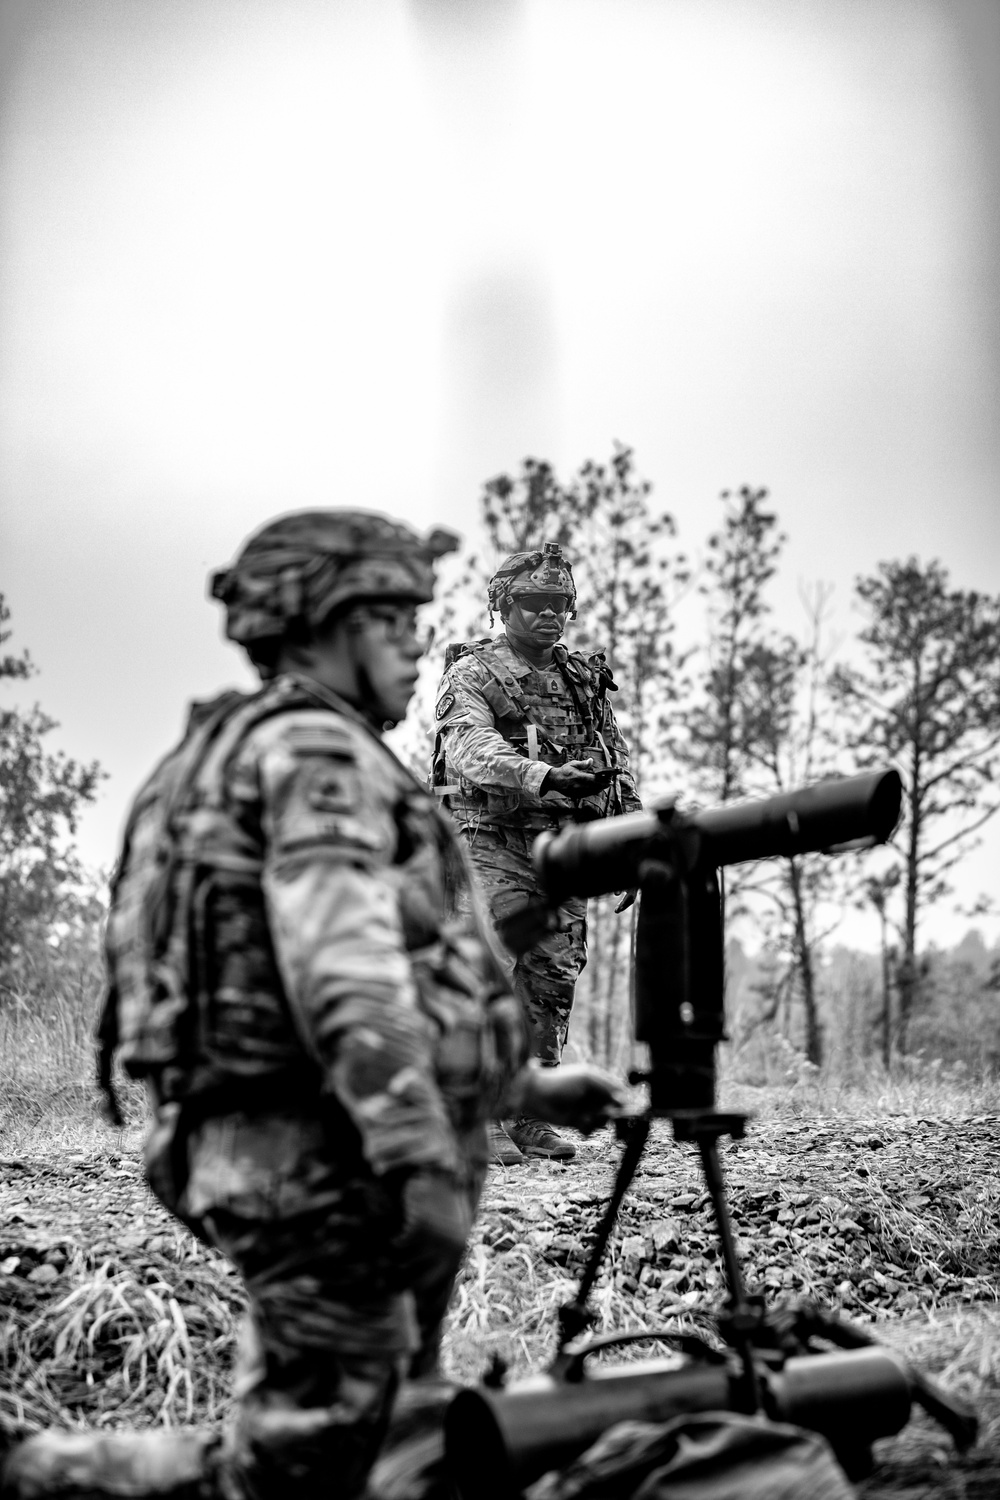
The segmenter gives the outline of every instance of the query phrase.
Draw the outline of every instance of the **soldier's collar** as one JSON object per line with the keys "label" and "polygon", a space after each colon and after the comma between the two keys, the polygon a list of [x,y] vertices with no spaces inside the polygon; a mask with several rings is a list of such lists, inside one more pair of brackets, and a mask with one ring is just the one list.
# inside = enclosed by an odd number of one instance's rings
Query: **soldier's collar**
{"label": "soldier's collar", "polygon": [[348,718],[356,721],[370,731],[380,733],[380,726],[359,706],[304,673],[289,672],[280,675],[289,679],[324,706],[328,707]]}
{"label": "soldier's collar", "polygon": [[[546,671],[549,667],[538,667],[520,655],[505,633],[494,641],[494,650],[502,649],[503,659],[514,677],[523,677],[537,670]],[[553,664],[563,664],[569,655],[567,649],[562,643],[555,643],[553,647]]]}

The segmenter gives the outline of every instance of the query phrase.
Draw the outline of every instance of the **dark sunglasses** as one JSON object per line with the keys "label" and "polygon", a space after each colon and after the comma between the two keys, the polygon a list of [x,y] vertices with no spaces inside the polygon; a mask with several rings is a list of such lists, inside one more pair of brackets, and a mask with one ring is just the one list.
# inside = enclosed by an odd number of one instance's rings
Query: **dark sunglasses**
{"label": "dark sunglasses", "polygon": [[557,615],[567,613],[570,605],[568,596],[560,594],[534,593],[516,595],[514,602],[520,607],[535,613],[541,613],[548,609]]}

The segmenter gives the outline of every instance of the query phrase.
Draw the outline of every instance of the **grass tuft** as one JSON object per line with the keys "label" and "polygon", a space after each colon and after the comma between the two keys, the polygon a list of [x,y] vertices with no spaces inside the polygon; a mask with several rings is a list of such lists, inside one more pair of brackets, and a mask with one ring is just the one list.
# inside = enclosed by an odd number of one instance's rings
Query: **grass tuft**
{"label": "grass tuft", "polygon": [[6,1389],[0,1412],[20,1432],[32,1432],[53,1424],[76,1426],[168,1426],[219,1421],[228,1406],[230,1375],[244,1299],[240,1283],[223,1261],[198,1247],[178,1228],[176,1255],[147,1249],[141,1265],[107,1257],[94,1266],[79,1249],[61,1271],[60,1281],[72,1288],[58,1299],[32,1306],[30,1297],[10,1305],[0,1335],[0,1364]]}

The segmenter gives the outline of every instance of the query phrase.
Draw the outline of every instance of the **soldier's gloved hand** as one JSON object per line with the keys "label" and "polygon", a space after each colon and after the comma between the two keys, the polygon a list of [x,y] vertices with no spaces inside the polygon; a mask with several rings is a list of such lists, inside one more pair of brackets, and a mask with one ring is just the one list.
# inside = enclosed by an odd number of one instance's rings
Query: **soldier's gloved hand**
{"label": "soldier's gloved hand", "polygon": [[560,766],[550,768],[542,784],[542,795],[552,792],[559,792],[571,798],[586,796],[600,790],[609,784],[609,773],[603,769],[595,771],[592,760],[569,761]]}
{"label": "soldier's gloved hand", "polygon": [[626,1101],[622,1087],[612,1075],[595,1066],[578,1064],[549,1068],[528,1067],[522,1076],[522,1095],[517,1107],[520,1113],[545,1120],[554,1125],[573,1126],[586,1134],[623,1113]]}
{"label": "soldier's gloved hand", "polygon": [[457,1266],[464,1252],[472,1224],[469,1202],[450,1173],[437,1169],[418,1169],[405,1178],[401,1187],[402,1230],[398,1246],[401,1264],[409,1279],[418,1280],[425,1271],[431,1274],[438,1273],[449,1264]]}

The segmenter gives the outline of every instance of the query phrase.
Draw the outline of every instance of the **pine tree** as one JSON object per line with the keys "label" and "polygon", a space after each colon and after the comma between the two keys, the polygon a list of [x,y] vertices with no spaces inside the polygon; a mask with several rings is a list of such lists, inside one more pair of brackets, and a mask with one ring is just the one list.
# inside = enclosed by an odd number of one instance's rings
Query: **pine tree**
{"label": "pine tree", "polygon": [[950,890],[949,873],[974,843],[976,834],[1000,807],[1000,598],[951,588],[947,571],[937,560],[924,565],[914,558],[881,563],[876,574],[857,579],[857,597],[868,619],[859,637],[867,658],[863,666],[841,668],[832,679],[837,701],[851,728],[848,737],[862,764],[898,763],[907,788],[906,822],[896,841],[902,870],[902,951],[897,978],[899,994],[898,1039],[904,1051],[921,980],[917,952],[920,916],[927,904],[942,899]]}
{"label": "pine tree", "polygon": [[[693,682],[683,718],[689,733],[677,752],[692,770],[695,787],[710,801],[723,803],[738,797],[777,795],[814,780],[829,769],[831,741],[824,704],[826,671],[824,625],[829,593],[820,588],[805,598],[810,623],[804,643],[771,628],[767,586],[776,573],[785,541],[764,489],[745,486],[734,495],[725,491],[723,525],[709,537],[705,581],[700,585],[708,603],[708,640],[701,673]],[[801,1007],[805,1052],[810,1063],[821,1064],[822,1050],[815,957],[819,941],[818,914],[834,877],[823,857],[807,855],[726,872],[727,904],[731,915],[753,910],[773,955],[772,974],[775,989],[766,1009],[772,1019],[788,1013],[787,1001],[794,993]]]}
{"label": "pine tree", "polygon": [[[84,891],[84,873],[71,842],[82,809],[94,800],[103,773],[96,762],[83,766],[60,752],[47,753],[44,741],[58,725],[36,705],[28,710],[0,708],[0,992],[25,985],[25,976],[38,967],[38,954],[55,935],[56,924],[69,923],[82,914],[92,917],[93,898]],[[0,680],[25,680],[35,673],[30,657],[26,651],[17,657],[8,654],[0,658]],[[11,631],[2,629],[11,615],[0,593],[0,647],[9,639]]]}

